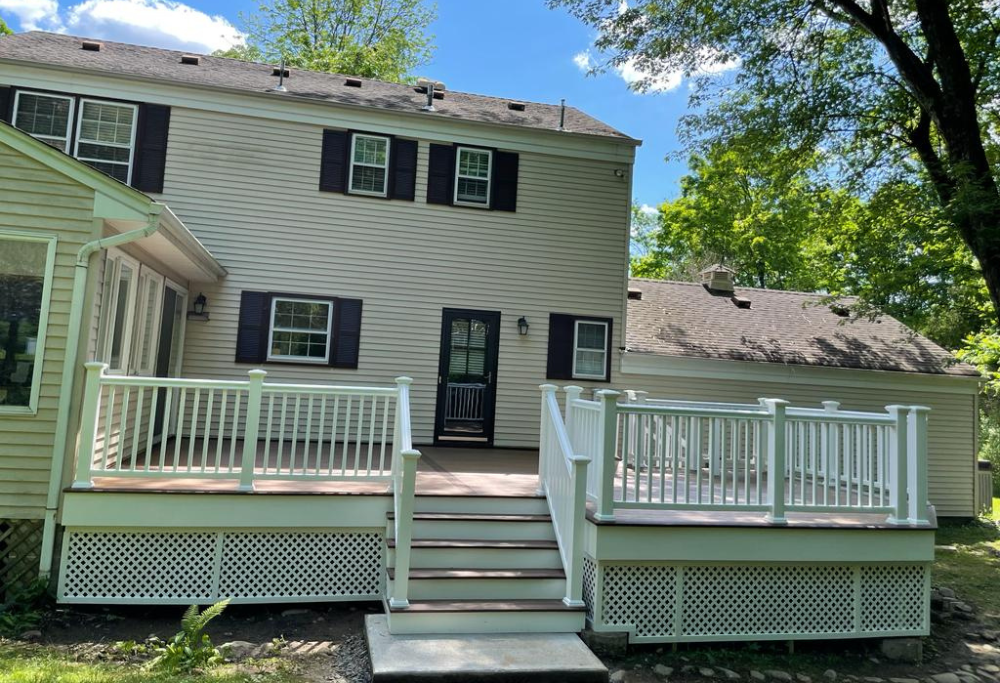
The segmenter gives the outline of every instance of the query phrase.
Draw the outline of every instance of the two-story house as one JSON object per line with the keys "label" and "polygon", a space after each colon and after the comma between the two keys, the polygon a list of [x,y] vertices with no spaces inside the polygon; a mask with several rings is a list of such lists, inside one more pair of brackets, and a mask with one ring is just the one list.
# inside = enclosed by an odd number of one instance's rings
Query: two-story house
{"label": "two-story house", "polygon": [[[627,279],[631,179],[636,140],[571,107],[459,93],[433,82],[398,84],[37,32],[0,38],[0,286],[8,299],[0,305],[0,520],[5,520],[8,577],[35,566],[59,575],[58,598],[68,602],[202,603],[225,595],[240,601],[385,599],[393,632],[489,630],[577,631],[584,625],[649,641],[925,634],[933,525],[928,500],[971,515],[972,447],[928,452],[928,412],[915,400],[938,392],[972,402],[976,384],[967,369],[947,369],[946,353],[921,339],[922,366],[850,365],[833,380],[822,352],[801,358],[803,380],[768,371],[797,359],[739,357],[766,368],[727,394],[726,364],[701,372],[676,363],[698,345],[669,349],[664,340],[684,339],[681,310],[702,311],[683,325],[716,318],[745,343],[735,311],[794,317],[794,307],[743,306],[731,290],[663,288]],[[901,346],[865,332],[845,331],[844,354],[865,355],[857,339],[890,356]],[[842,389],[864,406],[787,407],[784,381],[805,400],[835,400]],[[639,389],[644,381],[661,395],[628,399],[612,389]],[[41,551],[29,562],[23,549],[34,536]],[[720,327],[698,328],[707,348]],[[975,433],[973,419],[944,433]],[[773,399],[754,403],[761,385]]]}

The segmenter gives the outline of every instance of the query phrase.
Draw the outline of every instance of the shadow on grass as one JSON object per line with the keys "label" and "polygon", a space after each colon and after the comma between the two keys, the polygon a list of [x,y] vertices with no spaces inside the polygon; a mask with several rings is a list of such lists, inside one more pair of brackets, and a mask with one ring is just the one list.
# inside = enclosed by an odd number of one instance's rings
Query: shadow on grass
{"label": "shadow on grass", "polygon": [[980,519],[962,523],[943,521],[936,535],[935,561],[933,567],[933,584],[938,587],[946,587],[954,590],[959,598],[975,607],[981,618],[996,621],[1000,619],[1000,529],[993,520]]}

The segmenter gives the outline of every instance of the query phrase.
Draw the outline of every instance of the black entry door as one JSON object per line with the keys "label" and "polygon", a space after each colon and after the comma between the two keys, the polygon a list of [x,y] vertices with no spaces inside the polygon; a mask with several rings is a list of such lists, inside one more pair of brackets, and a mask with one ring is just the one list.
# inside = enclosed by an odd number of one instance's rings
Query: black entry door
{"label": "black entry door", "polygon": [[461,442],[489,444],[493,441],[500,312],[451,309],[444,309],[443,318],[436,415],[435,442]]}

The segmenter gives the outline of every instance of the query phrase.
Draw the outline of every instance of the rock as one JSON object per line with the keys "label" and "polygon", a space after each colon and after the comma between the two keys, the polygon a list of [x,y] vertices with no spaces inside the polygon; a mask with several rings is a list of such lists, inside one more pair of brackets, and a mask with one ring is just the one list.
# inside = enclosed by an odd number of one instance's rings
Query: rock
{"label": "rock", "polygon": [[624,683],[627,671],[620,669],[611,673],[609,679],[610,683]]}
{"label": "rock", "polygon": [[883,679],[882,679],[878,677],[865,677],[861,679],[866,683],[884,683]]}
{"label": "rock", "polygon": [[917,638],[889,638],[881,640],[881,652],[888,660],[916,664],[921,663],[923,651],[923,644],[921,639]]}
{"label": "rock", "polygon": [[304,615],[311,613],[309,609],[301,608],[291,608],[285,610],[281,612],[281,617],[288,617]]}
{"label": "rock", "polygon": [[935,683],[963,683],[957,674],[947,672],[934,675],[931,676],[931,680]]}
{"label": "rock", "polygon": [[966,603],[962,602],[956,603],[956,607],[959,611],[963,612],[970,613],[974,611],[972,607]]}
{"label": "rock", "polygon": [[665,677],[670,676],[673,672],[673,668],[662,664],[656,664],[653,668],[654,673],[660,676]]}
{"label": "rock", "polygon": [[907,678],[889,678],[890,683],[921,683],[917,679]]}
{"label": "rock", "polygon": [[811,677],[805,674],[800,672],[801,673],[796,673],[795,679],[800,683],[812,683]]}
{"label": "rock", "polygon": [[838,676],[836,671],[831,669],[827,669],[823,674],[823,678],[828,681],[836,681]]}
{"label": "rock", "polygon": [[793,681],[793,677],[788,673],[784,671],[776,670],[768,670],[764,672],[767,676],[776,681],[789,682]]}
{"label": "rock", "polygon": [[717,675],[714,669],[707,667],[701,667],[697,670],[699,674],[704,677],[713,678]]}
{"label": "rock", "polygon": [[762,673],[752,669],[749,673],[751,680],[761,682],[766,681],[766,676]]}
{"label": "rock", "polygon": [[965,664],[960,667],[963,671],[970,672],[970,673],[974,671],[973,667],[969,664]]}
{"label": "rock", "polygon": [[979,669],[988,673],[995,674],[1000,673],[1000,666],[993,664],[986,664],[979,667]]}
{"label": "rock", "polygon": [[220,648],[227,657],[235,661],[240,661],[253,655],[258,646],[247,641],[238,640],[229,642],[223,644]]}
{"label": "rock", "polygon": [[946,587],[942,587],[937,589],[938,593],[943,597],[948,598],[955,598],[956,594],[954,590]]}
{"label": "rock", "polygon": [[728,680],[741,680],[741,676],[736,672],[732,670],[722,667],[716,667],[716,671],[723,677]]}

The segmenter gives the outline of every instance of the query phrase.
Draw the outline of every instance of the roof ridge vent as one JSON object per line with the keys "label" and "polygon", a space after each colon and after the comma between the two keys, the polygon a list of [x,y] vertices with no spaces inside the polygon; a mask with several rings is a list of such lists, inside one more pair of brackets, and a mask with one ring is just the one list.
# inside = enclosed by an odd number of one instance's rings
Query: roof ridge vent
{"label": "roof ridge vent", "polygon": [[642,300],[642,290],[638,288],[634,287],[629,287],[627,291],[627,300]]}
{"label": "roof ridge vent", "polygon": [[181,55],[180,62],[181,64],[194,65],[200,65],[200,56],[188,54]]}
{"label": "roof ridge vent", "polygon": [[700,272],[701,280],[702,285],[711,293],[725,295],[733,295],[734,291],[734,282],[736,271],[729,267],[722,264],[714,264]]}
{"label": "roof ridge vent", "polygon": [[362,79],[354,77],[349,77],[345,79],[344,85],[348,87],[355,87],[359,88],[362,87]]}
{"label": "roof ridge vent", "polygon": [[522,101],[508,101],[507,106],[509,110],[522,112],[526,110],[526,103]]}
{"label": "roof ridge vent", "polygon": [[731,301],[735,304],[737,308],[744,309],[750,309],[752,305],[751,300],[747,298],[734,295],[731,297]]}
{"label": "roof ridge vent", "polygon": [[90,40],[83,40],[81,45],[81,49],[88,51],[93,51],[97,52],[101,51],[103,45],[100,41]]}

